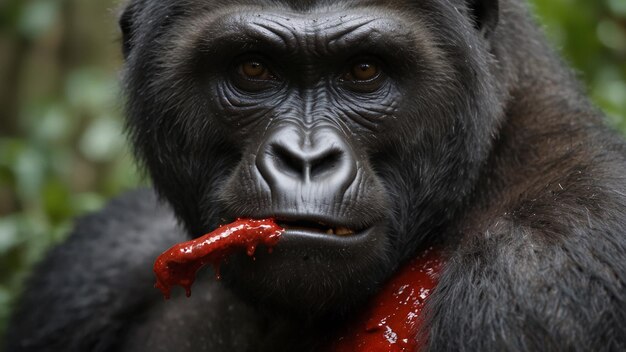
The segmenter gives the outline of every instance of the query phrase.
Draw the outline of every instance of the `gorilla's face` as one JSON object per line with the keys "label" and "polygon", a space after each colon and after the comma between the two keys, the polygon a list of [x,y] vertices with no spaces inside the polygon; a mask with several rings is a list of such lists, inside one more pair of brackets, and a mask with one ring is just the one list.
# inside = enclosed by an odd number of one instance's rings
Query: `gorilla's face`
{"label": "gorilla's face", "polygon": [[436,229],[450,219],[468,194],[489,147],[489,136],[496,122],[498,106],[488,61],[487,42],[476,19],[445,1],[416,1],[410,5],[366,5],[355,2],[341,6],[267,6],[223,5],[198,0],[186,2],[185,7],[157,2],[132,2],[122,18],[127,65],[125,74],[130,129],[138,155],[145,162],[157,189],[171,204],[193,237],[239,217],[276,218],[287,230],[272,255],[260,249],[254,261],[244,255],[232,257],[222,270],[228,283],[261,301],[308,314],[325,311],[327,306],[347,310],[385,280],[400,262],[437,237]]}

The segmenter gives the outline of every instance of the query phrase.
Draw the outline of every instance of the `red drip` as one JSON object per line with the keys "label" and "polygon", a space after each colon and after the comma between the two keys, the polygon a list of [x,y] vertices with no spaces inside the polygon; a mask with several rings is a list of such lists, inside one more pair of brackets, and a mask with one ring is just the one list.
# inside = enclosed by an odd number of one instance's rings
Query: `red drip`
{"label": "red drip", "polygon": [[397,272],[394,276],[373,299],[365,310],[344,332],[331,346],[330,352],[382,352],[419,351],[426,345],[426,337],[418,336],[424,322],[421,313],[428,297],[437,284],[443,261],[442,257],[440,252],[431,248],[415,258]]}
{"label": "red drip", "polygon": [[237,219],[237,221],[220,227],[212,232],[190,241],[174,245],[159,256],[155,262],[153,269],[157,279],[155,287],[162,291],[165,298],[169,299],[172,286],[177,285],[184,287],[188,298],[191,294],[191,287],[195,279],[196,272],[205,265],[210,264],[215,268],[216,277],[220,280],[219,264],[228,256],[237,250],[245,249],[248,256],[253,256],[255,251],[259,244],[267,246],[269,250],[276,245],[284,229],[279,226],[271,219],[256,220],[250,219]]}

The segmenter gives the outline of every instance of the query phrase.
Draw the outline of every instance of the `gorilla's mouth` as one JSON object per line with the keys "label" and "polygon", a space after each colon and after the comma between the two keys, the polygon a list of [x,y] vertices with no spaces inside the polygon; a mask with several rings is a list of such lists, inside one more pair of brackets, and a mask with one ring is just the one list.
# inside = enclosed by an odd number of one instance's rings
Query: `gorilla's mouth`
{"label": "gorilla's mouth", "polygon": [[335,225],[321,221],[298,220],[277,218],[276,222],[287,231],[293,231],[308,232],[331,235],[344,236],[352,236],[360,230],[340,225]]}

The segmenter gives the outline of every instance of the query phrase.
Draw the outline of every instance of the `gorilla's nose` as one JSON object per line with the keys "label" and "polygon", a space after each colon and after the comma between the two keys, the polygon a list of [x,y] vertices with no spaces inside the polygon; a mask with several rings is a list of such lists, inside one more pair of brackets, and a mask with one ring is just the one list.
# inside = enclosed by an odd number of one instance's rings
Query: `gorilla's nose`
{"label": "gorilla's nose", "polygon": [[270,166],[276,173],[280,173],[304,183],[315,182],[322,182],[334,172],[338,170],[339,164],[345,161],[344,152],[340,149],[330,146],[319,146],[314,148],[306,149],[300,147],[292,144],[282,143],[275,143],[270,146],[271,149],[268,154],[273,165]]}
{"label": "gorilla's nose", "polygon": [[[308,193],[314,190],[318,192],[322,189],[326,192],[344,192],[355,179],[357,171],[355,156],[346,139],[340,132],[332,128],[320,129],[312,131],[303,131],[296,127],[289,127],[272,133],[262,148],[262,152],[257,157],[257,165],[263,177],[268,183],[274,192],[288,192],[296,189]],[[329,196],[328,194],[311,194],[314,198]]]}

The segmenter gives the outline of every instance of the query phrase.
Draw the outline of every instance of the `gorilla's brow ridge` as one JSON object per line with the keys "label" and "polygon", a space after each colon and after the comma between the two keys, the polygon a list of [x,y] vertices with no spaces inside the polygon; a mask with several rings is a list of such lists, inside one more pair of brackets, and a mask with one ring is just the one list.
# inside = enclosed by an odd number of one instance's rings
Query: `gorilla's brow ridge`
{"label": "gorilla's brow ridge", "polygon": [[209,23],[207,27],[208,38],[203,38],[208,46],[223,44],[227,46],[237,45],[241,48],[253,47],[271,48],[287,54],[297,54],[302,52],[319,56],[339,53],[344,50],[353,51],[368,51],[394,54],[413,45],[416,39],[409,26],[399,22],[397,18],[393,19],[373,15],[365,15],[361,12],[337,14],[331,13],[316,13],[306,14],[294,13],[288,17],[265,11],[251,12],[222,16]]}

